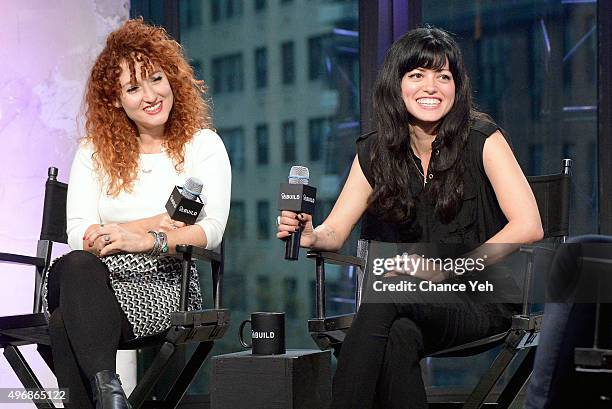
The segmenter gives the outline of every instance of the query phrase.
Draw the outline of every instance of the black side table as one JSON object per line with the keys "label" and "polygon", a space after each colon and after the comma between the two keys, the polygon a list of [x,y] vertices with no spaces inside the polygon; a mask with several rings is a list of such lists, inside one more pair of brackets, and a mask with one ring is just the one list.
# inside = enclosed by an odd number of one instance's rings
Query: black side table
{"label": "black side table", "polygon": [[212,357],[212,374],[210,394],[211,400],[211,409],[310,409],[325,408],[331,403],[331,351],[307,350],[287,350],[286,354],[264,356],[252,355],[250,350]]}

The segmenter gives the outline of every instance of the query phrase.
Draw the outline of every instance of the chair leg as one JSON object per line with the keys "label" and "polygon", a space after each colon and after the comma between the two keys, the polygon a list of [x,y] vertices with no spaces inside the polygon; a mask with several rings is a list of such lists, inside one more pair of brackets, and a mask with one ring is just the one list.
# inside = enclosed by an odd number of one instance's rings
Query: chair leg
{"label": "chair leg", "polygon": [[464,404],[462,409],[477,409],[481,408],[485,400],[499,379],[518,351],[513,346],[506,344],[486,373],[480,380],[479,382]]}
{"label": "chair leg", "polygon": [[165,407],[173,409],[177,407],[187,390],[215,343],[211,341],[199,343],[194,352],[188,361],[170,390],[164,399]]}
{"label": "chair leg", "polygon": [[[12,345],[10,345],[5,347],[3,353],[15,373],[25,388],[43,390],[43,387],[27,362],[17,347]],[[36,407],[40,409],[52,409],[56,407],[50,400],[46,399],[35,403]]]}
{"label": "chair leg", "polygon": [[527,393],[527,389],[531,378],[531,374],[529,374],[523,385],[512,402],[510,404],[507,409],[523,409],[525,404]]}
{"label": "chair leg", "polygon": [[525,387],[532,371],[535,357],[536,348],[534,347],[528,349],[522,358],[520,364],[499,396],[498,401],[501,407],[509,407],[512,402],[514,401],[517,396]]}
{"label": "chair leg", "polygon": [[160,349],[154,360],[149,368],[145,373],[141,381],[137,385],[130,395],[128,399],[133,408],[134,409],[139,409],[150,394],[152,390],[170,361],[170,360],[176,351],[176,346],[170,342],[165,342]]}

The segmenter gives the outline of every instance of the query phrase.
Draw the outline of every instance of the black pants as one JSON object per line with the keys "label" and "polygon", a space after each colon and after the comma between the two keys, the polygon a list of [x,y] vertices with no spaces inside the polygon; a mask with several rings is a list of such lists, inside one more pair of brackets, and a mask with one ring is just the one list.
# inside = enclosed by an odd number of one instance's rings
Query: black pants
{"label": "black pants", "polygon": [[48,281],[48,307],[51,315],[49,325],[54,370],[60,387],[69,389],[69,404],[65,407],[84,409],[92,407],[90,380],[98,372],[104,370],[116,371],[116,355],[120,342],[134,337],[131,326],[121,308],[110,285],[109,272],[105,264],[97,257],[85,251],[73,251],[58,260],[50,269]]}
{"label": "black pants", "polygon": [[363,303],[343,343],[333,384],[333,401],[331,407],[335,409],[344,408],[356,409],[378,407],[390,409],[405,408],[427,408],[425,389],[421,375],[420,360],[426,354],[465,343],[507,330],[510,326],[512,310],[504,304],[484,304],[472,302],[458,295],[455,302],[441,304],[432,302],[414,303]]}

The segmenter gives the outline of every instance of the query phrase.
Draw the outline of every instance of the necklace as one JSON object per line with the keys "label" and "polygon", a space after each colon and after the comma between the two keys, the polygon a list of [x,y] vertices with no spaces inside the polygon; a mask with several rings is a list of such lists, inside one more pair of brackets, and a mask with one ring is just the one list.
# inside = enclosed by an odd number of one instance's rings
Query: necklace
{"label": "necklace", "polygon": [[424,188],[427,183],[427,179],[424,173],[422,172],[414,159],[413,154],[411,153],[409,153],[409,155],[412,160],[412,162],[414,165],[419,174],[422,176],[423,180],[423,186]]}

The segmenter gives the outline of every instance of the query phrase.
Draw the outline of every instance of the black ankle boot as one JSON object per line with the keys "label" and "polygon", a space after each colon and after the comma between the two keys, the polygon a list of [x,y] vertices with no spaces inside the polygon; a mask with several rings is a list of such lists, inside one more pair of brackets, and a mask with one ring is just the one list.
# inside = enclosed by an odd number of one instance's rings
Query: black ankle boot
{"label": "black ankle boot", "polygon": [[104,370],[95,374],[91,381],[94,402],[96,409],[132,409],[119,380],[119,376],[110,370]]}

